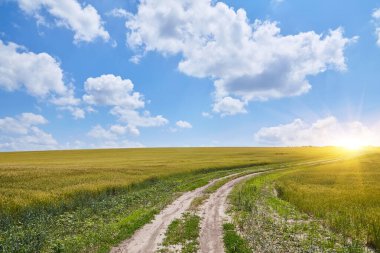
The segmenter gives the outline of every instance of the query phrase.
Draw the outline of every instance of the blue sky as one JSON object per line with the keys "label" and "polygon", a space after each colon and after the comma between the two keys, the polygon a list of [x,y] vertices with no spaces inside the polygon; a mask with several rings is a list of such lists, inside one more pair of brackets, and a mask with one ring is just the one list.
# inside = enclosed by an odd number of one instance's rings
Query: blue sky
{"label": "blue sky", "polygon": [[96,1],[69,0],[65,1],[43,0],[0,0],[0,151],[116,147],[197,146],[287,146],[310,145],[380,145],[380,70],[380,4],[373,1],[360,2],[356,1],[298,0],[218,1],[155,0],[136,1],[128,0]]}

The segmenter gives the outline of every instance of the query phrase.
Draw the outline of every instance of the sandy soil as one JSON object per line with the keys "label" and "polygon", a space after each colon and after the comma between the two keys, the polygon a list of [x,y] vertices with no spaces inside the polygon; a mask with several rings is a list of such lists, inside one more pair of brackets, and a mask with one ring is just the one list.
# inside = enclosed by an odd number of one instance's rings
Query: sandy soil
{"label": "sandy soil", "polygon": [[199,252],[204,253],[221,253],[225,252],[224,250],[223,235],[223,231],[222,227],[224,222],[228,221],[228,216],[226,215],[227,201],[227,197],[235,185],[241,181],[248,178],[261,174],[262,173],[253,173],[232,180],[228,182],[221,187],[214,193],[210,196],[208,200],[200,207],[200,215],[202,219],[201,223],[200,242],[200,248]]}
{"label": "sandy soil", "polygon": [[[116,247],[112,248],[111,253],[152,253],[156,251],[158,247],[162,242],[164,238],[165,233],[170,223],[175,219],[180,218],[185,211],[189,208],[191,203],[193,199],[201,195],[204,189],[210,186],[216,182],[222,179],[221,178],[210,181],[207,185],[185,193],[169,205],[156,216],[152,222],[147,224],[137,231],[135,233],[130,239],[126,240],[120,244]],[[232,176],[237,174],[233,174],[226,177]]]}

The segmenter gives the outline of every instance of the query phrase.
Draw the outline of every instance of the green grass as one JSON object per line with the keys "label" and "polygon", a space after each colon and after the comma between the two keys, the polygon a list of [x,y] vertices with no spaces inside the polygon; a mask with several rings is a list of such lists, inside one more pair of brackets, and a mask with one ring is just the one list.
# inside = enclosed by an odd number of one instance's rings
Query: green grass
{"label": "green grass", "polygon": [[[194,253],[198,251],[198,239],[200,231],[199,222],[200,218],[197,214],[198,208],[205,200],[209,198],[211,194],[217,191],[221,187],[229,181],[242,176],[256,172],[270,170],[270,167],[266,166],[262,166],[252,169],[248,168],[244,171],[242,171],[221,179],[205,189],[200,196],[196,197],[192,202],[189,209],[181,219],[174,220],[169,226],[165,235],[163,247],[159,252],[178,252],[178,247],[181,249],[180,252],[187,253]],[[224,239],[226,246],[228,246],[228,252],[248,252],[246,251],[242,251],[245,247],[242,240],[230,226],[231,224],[225,224],[224,227],[225,234]]]}
{"label": "green grass", "polygon": [[313,163],[300,165],[291,170],[279,171],[257,177],[240,184],[233,190],[230,198],[232,205],[232,212],[234,219],[234,223],[247,241],[253,251],[265,252],[289,250],[293,252],[319,251],[326,252],[365,252],[368,246],[380,252],[379,244],[380,236],[380,154],[379,149],[368,149],[357,154],[360,156],[353,156],[345,160],[326,163]]}
{"label": "green grass", "polygon": [[234,223],[253,252],[356,252],[354,253],[364,252],[364,245],[356,241],[348,242],[345,237],[330,230],[322,226],[320,220],[316,220],[301,212],[293,205],[277,197],[275,193],[275,182],[284,175],[284,172],[277,172],[251,179],[246,182],[239,185],[234,189],[230,197],[232,205],[232,214]]}
{"label": "green grass", "polygon": [[226,253],[250,253],[252,252],[249,247],[247,242],[241,237],[237,234],[235,230],[234,225],[230,223],[225,223],[227,224],[223,224],[223,239],[226,251]]}
{"label": "green grass", "polygon": [[100,198],[86,200],[81,206],[71,210],[51,212],[51,210],[47,210],[36,213],[32,212],[15,221],[3,219],[0,228],[0,252],[108,252],[110,247],[131,236],[134,231],[152,219],[154,214],[158,212],[175,198],[179,192],[188,191],[203,185],[212,179],[220,177],[241,169],[234,170],[202,171],[182,174],[156,180],[150,180],[132,187],[121,194],[109,195],[104,195]]}
{"label": "green grass", "polygon": [[193,213],[186,212],[181,219],[175,219],[169,226],[165,234],[165,238],[163,242],[164,248],[159,252],[171,252],[169,246],[180,246],[182,253],[196,253],[199,247],[197,238],[198,239],[200,227],[200,217]]}
{"label": "green grass", "polygon": [[[265,171],[271,168],[267,166],[261,166],[254,168],[248,168],[245,170],[236,173],[227,177],[220,179],[210,186],[203,190],[202,194],[194,199],[191,204],[189,210],[185,213],[181,219],[177,219],[172,222],[169,226],[166,232],[164,241],[163,246],[160,250],[160,252],[177,252],[179,251],[185,253],[194,253],[198,251],[198,239],[200,231],[199,222],[201,218],[197,215],[198,207],[203,204],[204,201],[209,198],[211,194],[215,192],[222,186],[226,183],[235,178],[239,177],[256,172],[261,171]],[[227,242],[232,240],[227,239],[232,236],[232,231],[226,238]]]}
{"label": "green grass", "polygon": [[366,242],[367,245],[380,251],[380,154],[371,152],[358,158],[338,163],[328,164],[316,166],[285,175],[277,180],[277,187],[281,198],[293,204],[303,211],[323,220],[326,224],[334,230],[351,238]]}
{"label": "green grass", "polygon": [[197,211],[198,207],[202,205],[204,201],[208,199],[212,193],[216,192],[219,188],[231,180],[245,175],[254,173],[255,172],[264,171],[273,169],[273,167],[264,166],[260,166],[259,170],[256,168],[253,170],[248,169],[242,172],[229,176],[225,178],[222,178],[204,190],[201,195],[193,199],[190,206],[190,210],[195,211]]}

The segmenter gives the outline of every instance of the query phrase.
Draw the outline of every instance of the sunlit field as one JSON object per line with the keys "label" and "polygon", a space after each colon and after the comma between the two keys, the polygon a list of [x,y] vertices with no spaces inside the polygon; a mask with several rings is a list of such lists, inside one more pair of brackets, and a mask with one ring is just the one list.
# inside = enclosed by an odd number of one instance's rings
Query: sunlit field
{"label": "sunlit field", "polygon": [[363,148],[353,149],[349,148],[342,152],[354,154],[351,158],[323,163],[313,163],[296,166],[289,170],[274,172],[250,180],[236,187],[231,196],[232,208],[237,226],[250,248],[254,252],[374,252],[380,251],[380,148]]}
{"label": "sunlit field", "polygon": [[319,149],[315,148],[278,148],[274,149],[263,148],[169,148],[167,149],[121,149],[99,150],[62,151],[1,153],[0,158],[0,207],[2,212],[14,213],[24,208],[43,203],[52,203],[67,200],[79,194],[88,193],[97,193],[109,190],[114,191],[153,177],[157,178],[167,175],[205,169],[238,167],[269,163],[287,162],[319,158],[335,157],[341,155],[338,149],[330,148]]}
{"label": "sunlit field", "polygon": [[266,170],[288,166],[298,163],[308,164],[312,162],[339,159],[353,155],[336,148],[179,148],[157,149],[124,149],[5,153],[0,154],[0,206],[1,210],[0,251],[7,252],[106,252],[114,245],[132,235],[135,230],[151,220],[154,215],[177,196],[178,192],[187,191],[205,184],[211,179],[246,170]]}
{"label": "sunlit field", "polygon": [[375,153],[373,150],[359,158],[337,163],[315,166],[303,169],[280,178],[277,181],[281,193],[281,197],[298,207],[299,209],[322,219],[335,230],[340,232],[349,237],[355,238],[366,241],[368,246],[374,247],[380,250],[380,153],[378,149]]}

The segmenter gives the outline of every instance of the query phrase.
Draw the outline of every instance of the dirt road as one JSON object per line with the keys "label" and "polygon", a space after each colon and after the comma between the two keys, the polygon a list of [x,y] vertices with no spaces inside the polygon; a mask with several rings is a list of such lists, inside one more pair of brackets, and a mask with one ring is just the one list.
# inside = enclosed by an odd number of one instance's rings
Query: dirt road
{"label": "dirt road", "polygon": [[159,244],[163,241],[165,233],[170,223],[175,219],[180,218],[185,211],[189,208],[191,203],[193,199],[201,195],[203,190],[212,185],[216,182],[224,178],[229,177],[236,175],[237,174],[233,174],[228,176],[213,180],[206,185],[189,192],[185,193],[169,205],[156,216],[152,222],[147,224],[137,231],[130,239],[126,240],[120,244],[116,247],[112,248],[111,253],[151,253],[155,252],[158,248]]}
{"label": "dirt road", "polygon": [[[165,233],[170,223],[175,219],[180,218],[185,211],[188,210],[193,199],[201,195],[204,190],[220,180],[229,177],[235,176],[241,173],[236,173],[228,176],[213,180],[206,185],[189,192],[185,193],[168,206],[157,215],[152,222],[147,224],[140,229],[129,239],[123,242],[116,247],[112,248],[111,253],[153,253],[158,249],[164,238]],[[201,216],[200,247],[200,253],[224,253],[223,232],[222,226],[225,220],[228,220],[228,216],[226,215],[227,197],[236,184],[250,177],[256,176],[266,172],[253,172],[250,174],[232,179],[217,190],[215,193],[211,194],[207,201],[199,208],[199,215]],[[343,159],[326,159],[328,160],[311,161],[290,165],[293,167],[299,165],[311,165],[319,163],[326,163],[339,161]]]}
{"label": "dirt road", "polygon": [[200,211],[200,215],[202,219],[201,225],[200,240],[200,252],[203,253],[224,253],[223,232],[222,228],[224,221],[228,220],[228,216],[226,214],[227,201],[227,197],[235,185],[245,179],[261,174],[259,171],[258,173],[254,173],[237,178],[234,179],[228,182],[221,187],[214,193],[210,196],[208,200],[201,206]]}
{"label": "dirt road", "polygon": [[[265,172],[259,172],[253,173],[233,179],[226,183],[215,192],[209,198],[200,208],[201,223],[200,242],[200,253],[224,253],[223,230],[223,223],[228,222],[228,216],[226,215],[227,201],[227,197],[235,185],[245,179],[269,172],[274,170],[269,170]],[[342,157],[337,159],[327,159],[293,164],[291,167],[303,165],[313,165],[320,164],[337,162],[342,160]],[[285,168],[277,169],[277,171],[285,169],[289,166],[285,166]]]}

